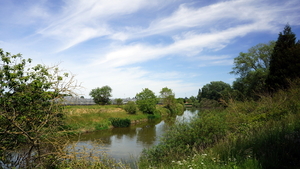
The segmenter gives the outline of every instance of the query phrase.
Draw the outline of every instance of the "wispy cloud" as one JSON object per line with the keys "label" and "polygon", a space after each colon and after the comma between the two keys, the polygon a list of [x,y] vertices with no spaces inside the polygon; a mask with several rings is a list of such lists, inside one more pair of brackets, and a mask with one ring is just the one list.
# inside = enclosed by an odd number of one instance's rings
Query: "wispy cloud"
{"label": "wispy cloud", "polygon": [[[299,13],[300,5],[299,0],[276,1],[272,0],[251,0],[203,1],[168,0],[164,1],[158,0],[114,0],[110,1],[104,0],[65,0],[51,1],[45,0],[37,1],[26,0],[16,3],[9,1],[0,1],[0,14],[7,17],[0,17],[0,45],[21,53],[25,53],[47,63],[52,62],[63,62],[61,66],[77,74],[78,81],[82,81],[87,90],[85,96],[92,88],[105,85],[109,85],[114,89],[114,93],[133,96],[139,90],[148,87],[156,91],[166,86],[173,88],[175,92],[185,93],[195,91],[212,78],[206,71],[217,71],[218,66],[224,68],[225,74],[231,70],[233,59],[238,53],[254,45],[258,40],[257,36],[263,34],[261,43],[274,39],[286,23],[293,25],[299,25],[300,17]],[[223,79],[233,79],[224,75],[220,77],[212,77]],[[246,40],[245,45],[241,48],[241,39]]]}

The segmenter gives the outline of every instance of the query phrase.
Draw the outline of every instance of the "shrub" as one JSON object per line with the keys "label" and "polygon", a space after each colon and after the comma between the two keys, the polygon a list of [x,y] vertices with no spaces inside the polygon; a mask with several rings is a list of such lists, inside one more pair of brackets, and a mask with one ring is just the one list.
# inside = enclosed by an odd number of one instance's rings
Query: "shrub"
{"label": "shrub", "polygon": [[112,125],[115,127],[129,127],[131,123],[130,119],[125,118],[127,119],[115,118],[111,118],[108,120],[110,120]]}
{"label": "shrub", "polygon": [[190,123],[186,122],[178,123],[170,128],[167,132],[161,139],[161,143],[147,150],[144,150],[141,158],[141,162],[147,161],[151,161],[155,165],[163,163],[167,164],[173,160],[178,160],[193,154],[195,150],[203,149],[213,144],[224,137],[227,126],[226,126],[224,113],[217,111],[204,113],[202,117],[193,119]]}
{"label": "shrub", "polygon": [[137,110],[137,107],[135,103],[136,102],[130,101],[124,106],[124,110],[130,114],[136,114]]}

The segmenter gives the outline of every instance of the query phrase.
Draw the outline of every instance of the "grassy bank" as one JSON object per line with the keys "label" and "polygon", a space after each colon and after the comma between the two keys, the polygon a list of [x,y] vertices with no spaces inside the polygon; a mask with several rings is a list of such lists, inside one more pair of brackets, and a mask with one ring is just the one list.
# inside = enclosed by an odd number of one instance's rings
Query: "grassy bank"
{"label": "grassy bank", "polygon": [[[110,105],[104,105],[106,106],[98,105],[90,105],[88,106],[65,106],[65,117],[64,121],[65,125],[65,129],[68,131],[77,132],[87,132],[99,130],[108,129],[112,127],[111,121],[110,119],[114,118],[125,119],[129,119],[132,124],[143,122],[149,119],[165,117],[169,115],[170,111],[162,106],[157,104],[156,111],[153,115],[145,114],[138,110],[136,114],[130,114],[125,111],[122,106]],[[176,107],[176,111],[183,112],[183,107],[180,103]]]}
{"label": "grassy bank", "polygon": [[67,106],[65,109],[65,125],[68,130],[71,130],[79,132],[83,132],[94,131],[98,130],[107,129],[111,127],[111,122],[108,120],[111,118],[115,118],[130,119],[133,123],[138,121],[147,119],[147,115],[142,113],[138,111],[137,114],[129,114],[124,110],[120,107],[118,107],[114,105],[107,105],[103,106],[99,105],[92,105],[88,106]]}
{"label": "grassy bank", "polygon": [[168,132],[163,137],[160,144],[148,150],[144,151],[140,160],[140,168],[147,168],[151,167],[164,168],[249,168],[294,168],[300,166],[300,146],[299,142],[300,138],[300,85],[294,85],[289,91],[280,91],[272,96],[261,96],[260,100],[255,102],[251,101],[242,102],[230,101],[227,108],[222,110],[213,110],[203,111],[199,114],[199,118],[196,118],[189,123],[181,123],[176,125]]}

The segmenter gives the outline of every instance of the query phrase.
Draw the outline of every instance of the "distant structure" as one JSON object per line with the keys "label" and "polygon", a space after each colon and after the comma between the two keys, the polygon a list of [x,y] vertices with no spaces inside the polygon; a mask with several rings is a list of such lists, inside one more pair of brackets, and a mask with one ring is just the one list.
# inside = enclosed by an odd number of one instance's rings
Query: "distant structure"
{"label": "distant structure", "polygon": [[[61,103],[64,105],[94,105],[96,104],[92,98],[85,98],[70,96],[65,96],[62,101]],[[135,103],[136,99],[134,98],[120,98],[123,100],[123,104],[127,104],[130,101],[134,101]],[[116,99],[118,98],[113,98],[115,99],[111,99],[111,104],[116,104]]]}

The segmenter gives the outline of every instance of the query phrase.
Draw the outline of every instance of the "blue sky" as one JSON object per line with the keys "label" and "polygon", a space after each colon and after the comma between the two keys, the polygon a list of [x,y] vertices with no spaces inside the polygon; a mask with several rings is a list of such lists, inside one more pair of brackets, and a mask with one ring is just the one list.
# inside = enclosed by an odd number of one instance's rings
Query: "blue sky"
{"label": "blue sky", "polygon": [[72,73],[76,76],[77,81],[82,83],[83,88],[76,93],[86,97],[93,88],[109,85],[113,90],[113,98],[133,97],[144,88],[148,88],[158,94],[163,87],[171,88],[177,97],[185,97],[196,96],[199,88],[212,81],[223,81],[230,84],[237,78],[229,73],[233,66],[233,59],[238,56],[240,52],[246,52],[251,47],[259,43],[266,43],[272,40],[277,40],[279,34],[287,23],[292,27],[292,31],[300,38],[300,4],[299,0],[201,0],[71,0],[1,0],[0,5],[0,46],[3,50],[14,54],[21,53],[24,58],[32,58],[35,64],[41,63],[49,66],[59,64],[60,68]]}

